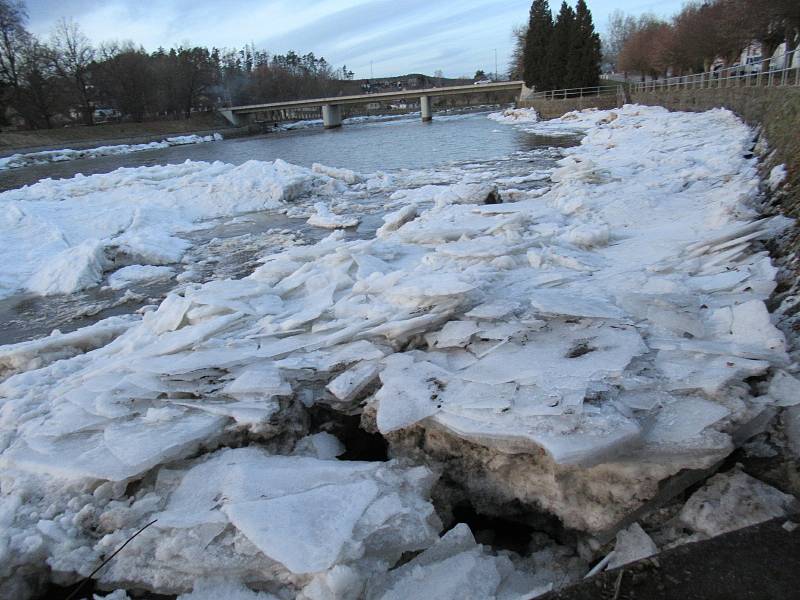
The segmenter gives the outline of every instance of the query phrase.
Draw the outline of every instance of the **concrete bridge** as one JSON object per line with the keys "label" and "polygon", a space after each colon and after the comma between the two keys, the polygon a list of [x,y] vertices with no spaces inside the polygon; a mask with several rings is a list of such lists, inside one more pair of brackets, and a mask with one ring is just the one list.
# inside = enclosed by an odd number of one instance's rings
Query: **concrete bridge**
{"label": "concrete bridge", "polygon": [[397,91],[325,98],[300,100],[233,107],[219,110],[220,114],[235,126],[243,125],[253,121],[276,121],[289,120],[290,111],[321,108],[325,128],[336,128],[342,125],[342,106],[364,104],[384,100],[419,97],[422,121],[432,121],[432,97],[478,94],[494,92],[515,92],[519,95],[522,91],[523,81],[510,81],[485,84]]}

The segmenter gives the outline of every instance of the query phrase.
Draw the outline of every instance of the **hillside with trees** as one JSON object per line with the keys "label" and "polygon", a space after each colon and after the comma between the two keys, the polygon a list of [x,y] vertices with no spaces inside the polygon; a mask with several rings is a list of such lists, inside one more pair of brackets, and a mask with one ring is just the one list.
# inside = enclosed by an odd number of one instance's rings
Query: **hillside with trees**
{"label": "hillside with trees", "polygon": [[31,129],[50,128],[67,120],[92,125],[96,107],[109,107],[128,119],[136,121],[183,118],[222,105],[237,105],[299,98],[335,95],[352,88],[353,73],[345,67],[335,68],[322,57],[292,52],[276,55],[248,46],[238,49],[193,47],[161,48],[151,53],[131,42],[111,42],[95,47],[74,22],[61,20],[49,40],[38,39],[26,29],[27,16],[24,4],[18,0],[0,0],[0,126],[10,120]]}

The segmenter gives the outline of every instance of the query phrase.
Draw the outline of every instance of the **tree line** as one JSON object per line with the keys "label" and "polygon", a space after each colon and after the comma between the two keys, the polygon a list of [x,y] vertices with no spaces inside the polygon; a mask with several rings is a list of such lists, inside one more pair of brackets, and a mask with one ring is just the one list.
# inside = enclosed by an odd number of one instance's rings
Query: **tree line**
{"label": "tree line", "polygon": [[800,0],[709,0],[687,4],[672,19],[666,20],[646,14],[637,18],[617,11],[610,16],[608,32],[604,40],[604,56],[609,68],[616,71],[657,77],[669,73],[677,75],[707,71],[718,58],[729,65],[738,61],[743,49],[753,41],[761,44],[763,58],[770,57],[780,44],[786,43],[788,51],[794,49],[800,36]]}
{"label": "tree line", "polygon": [[578,0],[574,9],[564,0],[557,15],[553,18],[548,0],[534,0],[531,7],[528,24],[515,30],[516,43],[510,71],[511,77],[524,79],[526,85],[537,90],[546,90],[568,88],[593,87],[599,84],[601,60],[601,40],[595,29],[591,13],[585,0]]}
{"label": "tree line", "polygon": [[336,69],[323,58],[310,53],[301,55],[291,51],[282,55],[274,55],[247,45],[239,50],[182,46],[150,52],[132,42],[108,42],[95,47],[73,21],[61,20],[48,40],[39,39],[26,29],[27,13],[22,0],[0,0],[0,125],[12,120],[33,129],[49,128],[70,119],[92,126],[96,107],[113,108],[129,119],[136,121],[163,118],[188,118],[192,113],[223,105],[238,105],[306,97],[336,95],[341,91],[343,82],[354,77],[346,67]]}

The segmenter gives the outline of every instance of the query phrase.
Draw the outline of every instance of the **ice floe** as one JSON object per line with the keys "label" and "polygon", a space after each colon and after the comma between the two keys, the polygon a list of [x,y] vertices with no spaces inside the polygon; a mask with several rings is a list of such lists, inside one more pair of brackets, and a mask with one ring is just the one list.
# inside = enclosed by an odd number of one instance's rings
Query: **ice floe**
{"label": "ice floe", "polygon": [[[549,188],[507,202],[492,180],[445,184],[421,177],[392,195],[389,215],[373,239],[350,239],[337,230],[315,244],[293,246],[267,256],[248,277],[187,284],[139,317],[105,321],[85,330],[1,349],[0,423],[3,547],[14,557],[0,571],[1,590],[17,589],[23,573],[43,574],[43,564],[65,582],[79,577],[151,519],[159,519],[101,574],[101,585],[182,594],[223,585],[248,597],[241,584],[281,597],[332,598],[365,597],[527,597],[554,582],[554,575],[482,548],[462,525],[440,538],[441,524],[429,499],[440,472],[438,499],[466,498],[483,514],[511,516],[514,510],[545,511],[585,534],[605,534],[658,493],[663,480],[681,471],[712,467],[731,452],[744,429],[774,404],[790,405],[786,372],[755,398],[746,379],[788,369],[785,338],[772,324],[765,302],[775,287],[775,271],[762,244],[789,223],[783,218],[760,219],[752,204],[758,191],[757,163],[747,155],[754,133],[730,112],[671,113],[659,108],[628,106],[616,110],[573,113],[546,125],[550,132],[586,132],[580,146],[565,150]],[[316,203],[316,217],[338,228],[359,217],[342,201],[350,192],[397,184],[401,177],[365,177],[338,169],[250,161],[241,166],[191,163],[39,184],[3,194],[5,229],[19,246],[20,266],[0,271],[6,291],[31,278],[45,294],[99,282],[118,251],[145,265],[169,265],[185,250],[176,234],[204,219],[275,207],[301,196]],[[352,418],[389,441],[390,462],[338,462],[343,447],[312,427],[324,410]],[[619,560],[635,559],[651,549],[635,527],[618,537]],[[689,508],[682,518],[700,533],[713,530]],[[67,269],[68,252],[81,253],[80,268]],[[421,550],[417,557],[397,567],[402,553]],[[50,237],[42,245],[40,229],[45,216]],[[154,225],[169,216],[168,232]]]}
{"label": "ice floe", "polygon": [[148,283],[168,279],[175,275],[175,271],[169,267],[160,266],[130,265],[114,272],[108,279],[108,285],[113,289],[124,289],[133,284]]}
{"label": "ice floe", "polygon": [[[152,493],[166,499],[150,517],[158,521],[141,536],[137,552],[126,553],[103,576],[103,582],[126,582],[134,577],[152,589],[170,589],[176,592],[192,589],[197,572],[238,575],[245,581],[260,574],[261,586],[287,584],[303,588],[315,575],[329,572],[334,566],[358,568],[360,562],[393,564],[403,552],[423,549],[436,540],[440,522],[426,496],[435,478],[424,467],[404,468],[392,463],[369,463],[326,460],[304,456],[273,456],[255,447],[221,451],[186,469],[161,472]],[[211,542],[215,537],[214,551],[202,560],[203,548],[183,544],[191,539]]]}
{"label": "ice floe", "polygon": [[759,523],[795,512],[800,506],[794,496],[785,494],[773,487],[756,479],[737,469],[731,472],[716,475],[709,480],[706,485],[692,495],[682,509],[678,518],[683,525],[697,533],[710,537]]}
{"label": "ice floe", "polygon": [[352,217],[340,215],[331,212],[326,203],[315,203],[315,213],[308,220],[308,224],[318,227],[329,229],[335,229],[355,227],[360,223],[360,219],[356,217]]}
{"label": "ice floe", "polygon": [[186,162],[182,164],[156,167],[123,168],[109,173],[56,181],[47,179],[26,187],[0,193],[0,236],[7,259],[0,268],[0,297],[25,289],[43,295],[69,293],[98,285],[106,271],[113,270],[116,258],[145,265],[167,265],[179,262],[190,245],[181,235],[196,229],[209,219],[280,207],[303,196],[328,196],[342,192],[346,184],[327,175],[278,160],[272,163],[250,161],[238,166],[221,163]]}
{"label": "ice floe", "polygon": [[488,118],[501,123],[510,123],[514,124],[523,122],[528,123],[536,122],[540,119],[538,113],[532,108],[510,108],[503,111],[489,114]]}

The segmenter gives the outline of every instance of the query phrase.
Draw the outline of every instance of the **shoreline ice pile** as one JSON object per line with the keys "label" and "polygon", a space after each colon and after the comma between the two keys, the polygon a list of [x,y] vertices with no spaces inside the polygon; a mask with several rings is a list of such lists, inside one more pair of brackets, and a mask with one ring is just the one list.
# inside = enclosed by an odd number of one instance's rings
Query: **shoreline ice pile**
{"label": "shoreline ice pile", "polygon": [[539,116],[535,109],[531,108],[510,108],[500,112],[491,113],[488,118],[499,123],[510,124],[530,123],[539,121]]}
{"label": "shoreline ice pile", "polygon": [[202,228],[204,222],[217,218],[282,207],[303,195],[327,199],[345,192],[348,186],[336,176],[347,178],[351,172],[340,169],[331,171],[333,176],[277,160],[272,163],[250,161],[238,166],[217,162],[212,163],[187,161],[182,164],[152,167],[122,168],[110,173],[56,180],[46,179],[32,185],[0,193],[0,234],[6,259],[0,267],[0,298],[22,291],[43,295],[67,294],[99,285],[105,273],[120,266],[137,265],[156,267],[180,262],[190,245],[181,235]]}
{"label": "shoreline ice pile", "polygon": [[[441,536],[443,523],[433,503],[467,498],[483,514],[501,513],[513,506],[554,514],[569,528],[593,535],[604,533],[657,494],[662,480],[684,469],[708,468],[732,451],[737,432],[792,399],[781,392],[793,383],[784,337],[773,325],[764,302],[775,288],[775,270],[762,243],[791,223],[782,217],[760,218],[752,205],[759,190],[755,159],[748,157],[754,134],[730,112],[671,113],[659,108],[627,106],[619,110],[571,113],[546,125],[549,131],[586,131],[580,146],[565,150],[547,190],[514,191],[514,202],[498,203],[497,191],[488,184],[431,185],[397,192],[376,238],[349,240],[338,230],[314,245],[295,246],[270,256],[247,278],[188,285],[139,317],[1,349],[0,424],[0,550],[0,595],[27,596],[46,578],[68,584],[84,576],[144,524],[158,518],[99,575],[101,586],[184,594],[211,586],[245,586],[286,599],[457,597],[479,589],[479,597],[528,598],[586,573],[587,561],[554,542],[525,557],[493,552],[477,543],[464,524]],[[301,192],[332,196],[369,183],[356,175],[319,166],[311,170],[278,163],[198,164],[123,171],[151,198],[154,219],[183,201],[204,209],[226,198],[225,214],[292,201]],[[387,438],[393,461],[337,461],[344,449],[330,434],[308,428],[319,412],[361,416],[362,426]],[[90,183],[87,195],[114,193],[103,176],[38,184],[9,197],[23,222],[36,194],[56,199]],[[653,550],[634,527],[618,537],[617,561]],[[746,378],[775,377],[769,391],[754,398]],[[701,534],[711,526],[688,510],[683,520]],[[407,564],[396,563],[408,551],[423,551]],[[335,217],[323,203],[315,214]],[[120,226],[126,244],[136,237]]]}
{"label": "shoreline ice pile", "polygon": [[103,146],[79,150],[69,149],[53,150],[14,154],[6,157],[0,157],[0,171],[37,165],[88,158],[126,154],[150,150],[161,149],[177,146],[211,142],[223,140],[223,136],[218,133],[204,136],[193,135],[176,136],[167,138],[161,141],[137,144],[126,144]]}

